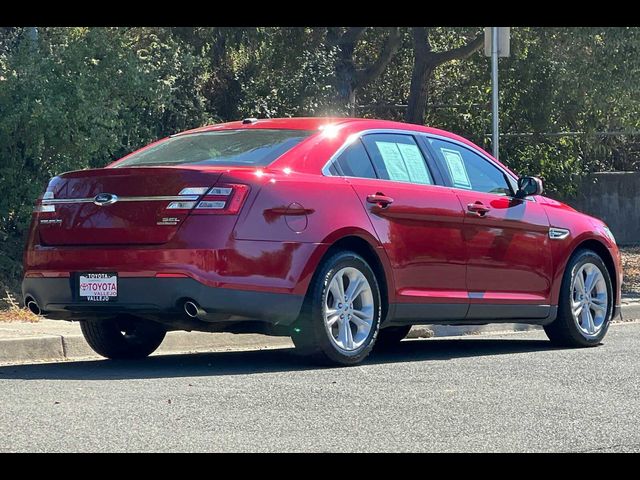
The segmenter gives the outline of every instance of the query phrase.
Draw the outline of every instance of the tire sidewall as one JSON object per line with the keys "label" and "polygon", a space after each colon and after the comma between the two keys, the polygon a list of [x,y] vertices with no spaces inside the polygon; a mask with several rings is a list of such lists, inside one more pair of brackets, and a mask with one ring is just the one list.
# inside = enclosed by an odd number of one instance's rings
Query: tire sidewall
{"label": "tire sidewall", "polygon": [[412,327],[410,324],[405,326],[395,326],[383,328],[378,332],[375,349],[382,349],[397,346],[409,333]]}
{"label": "tire sidewall", "polygon": [[[312,325],[317,347],[331,362],[346,365],[356,364],[364,359],[371,351],[375,343],[379,330],[381,318],[381,299],[379,286],[376,276],[365,260],[357,254],[349,252],[341,252],[329,258],[322,266],[312,295],[310,312]],[[323,308],[330,282],[336,273],[346,267],[356,268],[365,276],[371,288],[374,302],[374,316],[371,331],[362,346],[352,352],[347,352],[339,349],[329,337],[329,333],[325,325]]]}
{"label": "tire sidewall", "polygon": [[[600,344],[607,332],[611,321],[614,307],[615,299],[613,295],[613,288],[609,272],[601,258],[596,253],[586,250],[579,252],[573,257],[565,274],[562,285],[562,295],[559,315],[567,324],[569,333],[577,343],[586,346],[591,346]],[[602,273],[606,285],[608,298],[606,315],[602,326],[596,337],[588,338],[582,334],[573,317],[571,308],[572,298],[572,284],[578,270],[587,263],[595,265]]]}
{"label": "tire sidewall", "polygon": [[[157,349],[164,339],[167,330],[160,325],[150,321],[125,316],[108,319],[88,319],[80,322],[82,334],[89,345],[98,355],[114,359],[125,359],[144,358]],[[128,323],[136,329],[136,336],[127,338],[121,332]]]}

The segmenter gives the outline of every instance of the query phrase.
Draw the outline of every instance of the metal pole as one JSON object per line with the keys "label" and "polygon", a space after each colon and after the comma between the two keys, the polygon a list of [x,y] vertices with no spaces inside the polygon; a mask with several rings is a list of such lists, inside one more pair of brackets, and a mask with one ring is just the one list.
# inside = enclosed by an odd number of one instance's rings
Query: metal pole
{"label": "metal pole", "polygon": [[26,27],[28,36],[33,43],[37,42],[38,36],[38,32],[37,27]]}
{"label": "metal pole", "polygon": [[26,27],[25,30],[26,30],[27,44],[32,53],[37,53],[38,49],[38,31],[37,27]]}
{"label": "metal pole", "polygon": [[498,105],[498,27],[491,27],[491,50],[492,94],[492,145],[493,155],[497,160],[499,157],[499,128]]}

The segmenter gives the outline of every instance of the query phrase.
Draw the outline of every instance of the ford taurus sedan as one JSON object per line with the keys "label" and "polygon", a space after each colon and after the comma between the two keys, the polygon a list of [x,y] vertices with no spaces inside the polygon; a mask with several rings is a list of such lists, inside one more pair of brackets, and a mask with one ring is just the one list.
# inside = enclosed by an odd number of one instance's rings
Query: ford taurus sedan
{"label": "ford taurus sedan", "polygon": [[438,129],[380,120],[332,118],[293,118],[238,121],[195,129],[160,140],[103,168],[69,172],[53,177],[35,207],[24,262],[23,296],[30,309],[53,319],[78,320],[88,344],[99,354],[112,358],[143,357],[156,350],[169,330],[248,332],[290,336],[298,350],[328,364],[349,365],[362,361],[374,347],[399,343],[414,324],[474,325],[507,322],[541,325],[554,344],[577,347],[599,345],[620,305],[621,263],[613,235],[604,223],[543,195],[540,179],[515,174],[483,150],[462,137]]}

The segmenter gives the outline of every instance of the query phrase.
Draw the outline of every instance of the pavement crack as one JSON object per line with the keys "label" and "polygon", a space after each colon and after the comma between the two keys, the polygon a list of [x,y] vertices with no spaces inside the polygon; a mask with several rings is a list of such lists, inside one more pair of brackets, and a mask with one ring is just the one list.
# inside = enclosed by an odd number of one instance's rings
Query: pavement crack
{"label": "pavement crack", "polygon": [[67,350],[66,343],[64,335],[60,335],[62,349],[62,353],[63,359],[67,359]]}

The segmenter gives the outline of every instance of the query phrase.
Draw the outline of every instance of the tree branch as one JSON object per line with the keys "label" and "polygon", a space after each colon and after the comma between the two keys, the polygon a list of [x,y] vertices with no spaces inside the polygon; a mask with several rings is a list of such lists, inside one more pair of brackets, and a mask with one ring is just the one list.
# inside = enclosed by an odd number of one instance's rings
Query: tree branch
{"label": "tree branch", "polygon": [[449,61],[456,59],[465,59],[469,57],[483,45],[484,39],[484,33],[480,33],[472,40],[468,42],[463,46],[442,52],[438,52],[433,54],[435,66],[438,66]]}
{"label": "tree branch", "polygon": [[327,32],[327,43],[334,46],[351,45],[355,45],[355,44],[366,29],[368,27],[348,27],[344,33],[340,33],[340,27],[328,27]]}
{"label": "tree branch", "polygon": [[342,43],[351,44],[355,44],[366,29],[368,27],[348,27],[344,34],[341,36],[340,41]]}
{"label": "tree branch", "polygon": [[356,72],[356,87],[360,88],[377,78],[386,68],[395,56],[400,46],[401,40],[400,32],[398,27],[392,27],[379,55],[375,62],[370,65],[366,68]]}

